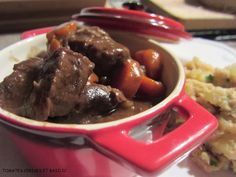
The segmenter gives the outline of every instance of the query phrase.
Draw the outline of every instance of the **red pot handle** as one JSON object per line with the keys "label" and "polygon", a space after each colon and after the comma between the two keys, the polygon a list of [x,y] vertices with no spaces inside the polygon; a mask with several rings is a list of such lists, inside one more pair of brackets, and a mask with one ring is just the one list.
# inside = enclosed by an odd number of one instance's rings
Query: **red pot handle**
{"label": "red pot handle", "polygon": [[130,124],[126,126],[120,126],[119,128],[113,127],[109,132],[105,131],[101,133],[96,132],[92,137],[95,142],[106,151],[110,152],[117,157],[124,159],[127,163],[135,165],[133,167],[140,171],[141,174],[149,173],[155,173],[165,168],[184,154],[203,142],[217,127],[218,123],[215,117],[202,107],[185,94],[181,98],[170,106],[178,107],[185,111],[188,115],[188,120],[179,127],[171,132],[156,140],[150,143],[146,143],[135,140],[128,135],[129,131],[133,128]]}

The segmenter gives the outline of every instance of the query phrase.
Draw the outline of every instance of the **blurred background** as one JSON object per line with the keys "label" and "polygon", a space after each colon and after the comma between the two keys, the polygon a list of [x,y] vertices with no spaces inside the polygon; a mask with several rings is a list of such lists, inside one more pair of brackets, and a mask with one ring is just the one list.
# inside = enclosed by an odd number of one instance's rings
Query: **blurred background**
{"label": "blurred background", "polygon": [[91,6],[104,6],[106,1],[104,0],[46,0],[0,0],[0,31],[3,32],[15,31],[24,30],[40,27],[56,25],[69,20],[72,14],[79,12],[81,8]]}
{"label": "blurred background", "polygon": [[231,46],[236,47],[236,0],[0,0],[0,49],[1,49],[20,39],[20,34],[25,31],[32,29],[56,25],[68,21],[73,14],[79,13],[82,8],[91,6],[95,6],[119,8],[123,8],[148,12],[166,16],[176,20],[184,24],[186,30],[191,33],[195,37],[200,37],[219,41],[223,41]]}
{"label": "blurred background", "polygon": [[41,27],[56,25],[69,20],[72,14],[78,13],[82,8],[90,6],[97,6],[132,9],[135,10],[145,11],[167,16],[179,21],[185,25],[186,30],[190,32],[195,36],[199,37],[204,37],[217,40],[229,40],[236,39],[236,0],[0,0],[0,33],[13,32],[20,32],[31,29]]}

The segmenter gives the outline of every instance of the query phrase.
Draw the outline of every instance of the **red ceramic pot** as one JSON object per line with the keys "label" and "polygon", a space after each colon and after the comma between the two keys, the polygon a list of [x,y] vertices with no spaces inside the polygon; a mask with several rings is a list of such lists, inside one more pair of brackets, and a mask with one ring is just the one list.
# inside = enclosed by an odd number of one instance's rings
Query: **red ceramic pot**
{"label": "red ceramic pot", "polygon": [[[109,32],[115,40],[125,45],[133,52],[138,50],[150,48],[158,50],[163,60],[163,70],[162,79],[167,88],[167,94],[165,99],[148,110],[133,116],[105,123],[91,124],[87,125],[65,124],[59,124],[37,121],[18,116],[1,109],[0,110],[0,120],[9,133],[9,137],[12,138],[25,157],[35,170],[43,176],[54,177],[58,176],[65,177],[133,177],[137,175],[148,176],[154,176],[172,164],[180,159],[187,153],[207,139],[212,132],[217,128],[217,121],[215,117],[187,96],[184,91],[185,75],[183,67],[181,63],[178,59],[165,49],[159,46],[156,40],[128,32],[111,30]],[[10,73],[14,63],[12,56],[20,60],[24,60],[32,50],[46,50],[46,41],[45,34],[44,34],[23,40],[5,49],[0,52],[1,64],[0,79],[1,80]],[[163,135],[163,131],[171,111],[174,110],[185,118],[185,122],[181,126],[168,133]]]}

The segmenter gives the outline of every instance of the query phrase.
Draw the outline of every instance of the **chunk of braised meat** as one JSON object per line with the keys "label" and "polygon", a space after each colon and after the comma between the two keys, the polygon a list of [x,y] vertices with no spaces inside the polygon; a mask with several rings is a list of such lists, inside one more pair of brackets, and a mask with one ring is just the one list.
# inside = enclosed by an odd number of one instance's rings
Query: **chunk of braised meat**
{"label": "chunk of braised meat", "polygon": [[82,53],[83,54],[87,56],[91,61],[95,63],[95,73],[99,75],[100,76],[109,76],[113,70],[116,66],[122,64],[126,59],[130,58],[130,53],[128,48],[117,42],[112,39],[105,31],[98,27],[83,27],[79,29],[74,33],[72,33],[67,37],[68,42],[67,42],[71,50]]}
{"label": "chunk of braised meat", "polygon": [[119,107],[130,107],[132,106],[132,102],[128,100],[127,99],[120,90],[111,87],[98,84],[89,84],[91,85],[86,85],[79,99],[79,103],[76,108],[74,112],[71,113],[70,117],[73,119],[77,119],[79,124],[80,123],[93,123],[102,116],[113,112],[114,111]]}
{"label": "chunk of braised meat", "polygon": [[50,57],[46,59],[41,72],[39,74],[37,81],[34,81],[34,87],[31,94],[28,102],[29,106],[25,116],[30,118],[46,120],[50,115],[50,117],[59,116],[64,116],[68,114],[78,103],[79,98],[82,91],[87,82],[89,76],[92,72],[94,65],[88,58],[80,54],[64,48],[60,48],[53,53]]}
{"label": "chunk of braised meat", "polygon": [[0,85],[0,106],[16,114],[27,117],[39,120],[45,120],[50,116],[64,116],[71,112],[78,103],[79,97],[87,82],[89,76],[91,75],[94,65],[87,57],[64,48],[60,48],[54,52],[51,56],[45,59],[37,58],[26,60],[14,66],[14,72],[4,79],[4,80]]}
{"label": "chunk of braised meat", "polygon": [[44,62],[44,58],[33,58],[26,60],[14,65],[13,72],[13,73],[6,77],[0,85],[0,106],[9,111],[16,114],[21,115],[25,115],[25,110],[27,106],[26,102],[33,88],[33,81],[37,79],[39,73],[42,68]]}

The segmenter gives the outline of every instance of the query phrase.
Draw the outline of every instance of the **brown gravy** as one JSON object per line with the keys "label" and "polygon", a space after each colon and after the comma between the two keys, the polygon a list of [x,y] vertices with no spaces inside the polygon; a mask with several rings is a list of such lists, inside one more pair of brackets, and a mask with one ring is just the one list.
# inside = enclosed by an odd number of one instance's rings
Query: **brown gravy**
{"label": "brown gravy", "polygon": [[146,101],[134,100],[133,103],[134,104],[132,107],[128,108],[121,108],[109,114],[105,115],[97,115],[91,116],[93,115],[87,114],[90,116],[86,116],[82,115],[83,118],[81,119],[80,117],[76,118],[74,116],[49,118],[48,120],[49,122],[60,123],[67,123],[65,124],[74,123],[86,124],[93,123],[97,123],[108,122],[121,119],[137,114],[146,110],[152,107],[153,105],[153,103]]}

